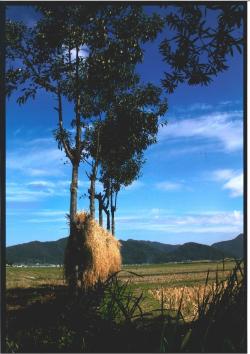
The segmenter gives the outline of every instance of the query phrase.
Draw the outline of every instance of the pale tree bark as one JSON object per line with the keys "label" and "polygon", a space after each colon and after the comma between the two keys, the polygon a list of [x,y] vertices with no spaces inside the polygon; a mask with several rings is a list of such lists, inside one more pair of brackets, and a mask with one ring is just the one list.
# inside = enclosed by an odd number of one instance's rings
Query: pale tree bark
{"label": "pale tree bark", "polygon": [[74,158],[72,162],[73,168],[72,175],[71,190],[70,213],[70,217],[71,223],[74,221],[75,215],[77,212],[77,207],[78,185],[78,173],[79,165],[81,158],[82,150],[81,133],[82,131],[80,117],[80,106],[79,83],[79,49],[77,45],[76,50],[76,99],[75,103],[76,125],[75,147],[74,152]]}
{"label": "pale tree bark", "polygon": [[95,219],[95,176],[94,178],[92,174],[90,177],[90,187],[89,191],[90,207],[90,214],[91,218]]}
{"label": "pale tree bark", "polygon": [[73,163],[72,173],[72,177],[70,189],[70,220],[73,221],[76,213],[77,211],[77,200],[78,182],[78,174],[79,166],[77,163]]}
{"label": "pale tree bark", "polygon": [[[115,214],[117,207],[117,199],[118,191],[116,191],[114,192],[112,189],[111,194],[111,230],[113,235],[115,236]],[[115,193],[115,197],[114,196]]]}
{"label": "pale tree bark", "polygon": [[106,190],[105,194],[103,195],[102,196],[100,192],[98,195],[95,195],[99,202],[99,223],[102,227],[103,223],[102,211],[104,211],[106,215],[106,227],[110,232],[110,219],[109,202],[109,190]]}

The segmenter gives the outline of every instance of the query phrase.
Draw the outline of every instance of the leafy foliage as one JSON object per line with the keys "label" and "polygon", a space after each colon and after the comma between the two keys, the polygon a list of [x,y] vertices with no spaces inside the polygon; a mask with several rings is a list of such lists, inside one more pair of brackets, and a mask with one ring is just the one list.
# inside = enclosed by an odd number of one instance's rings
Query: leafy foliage
{"label": "leafy foliage", "polygon": [[227,60],[229,55],[233,55],[236,49],[241,54],[243,46],[243,37],[242,28],[244,16],[246,9],[245,4],[241,3],[201,4],[188,3],[186,4],[175,4],[175,8],[168,13],[165,17],[165,24],[170,29],[169,33],[161,43],[160,48],[164,61],[168,64],[168,69],[162,82],[168,93],[172,93],[180,83],[186,83],[190,85],[206,85],[210,84],[214,77],[220,73],[228,69]]}

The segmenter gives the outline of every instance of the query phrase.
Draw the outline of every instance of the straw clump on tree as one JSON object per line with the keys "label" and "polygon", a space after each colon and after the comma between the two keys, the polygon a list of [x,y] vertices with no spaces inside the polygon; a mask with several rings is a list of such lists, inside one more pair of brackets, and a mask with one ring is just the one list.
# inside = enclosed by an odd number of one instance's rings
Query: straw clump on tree
{"label": "straw clump on tree", "polygon": [[76,215],[73,227],[72,228],[72,233],[69,238],[65,254],[65,262],[64,266],[65,270],[65,276],[68,283],[73,287],[77,286],[85,289],[93,286],[98,280],[102,281],[106,280],[108,276],[120,270],[121,268],[121,255],[120,250],[121,244],[111,233],[104,229],[86,212],[79,212]]}

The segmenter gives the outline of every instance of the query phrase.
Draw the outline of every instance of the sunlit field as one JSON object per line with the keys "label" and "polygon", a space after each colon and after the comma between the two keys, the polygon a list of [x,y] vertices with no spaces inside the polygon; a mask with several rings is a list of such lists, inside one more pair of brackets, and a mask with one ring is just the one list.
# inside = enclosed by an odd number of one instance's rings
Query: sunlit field
{"label": "sunlit field", "polygon": [[[199,351],[206,345],[207,350],[213,350],[211,339],[217,332],[216,343],[221,343],[221,330],[231,322],[230,317],[235,319],[233,338],[226,336],[227,343],[222,342],[222,350],[234,351],[234,342],[238,343],[240,338],[239,350],[244,347],[245,335],[242,331],[242,326],[245,326],[242,303],[244,296],[243,266],[229,260],[224,262],[203,262],[124,266],[118,276],[86,293],[82,293],[76,303],[70,294],[64,280],[62,267],[7,267],[7,352],[32,352],[39,346],[42,352],[99,352],[103,346],[111,348],[111,352],[119,352],[121,347],[134,352],[141,350],[150,352],[157,351],[183,352],[184,348],[188,351],[194,352]],[[204,333],[209,330],[209,336],[204,337]],[[100,342],[95,341],[96,336],[100,337]],[[197,341],[201,337],[201,342]]]}
{"label": "sunlit field", "polygon": [[[131,281],[132,284],[139,284],[143,288],[150,288],[156,285],[173,285],[180,286],[195,283],[203,283],[206,278],[208,269],[210,272],[210,280],[215,279],[216,271],[221,279],[228,274],[232,269],[234,265],[234,261],[226,261],[223,266],[223,262],[204,262],[155,264],[149,265],[135,265],[123,266],[122,270],[119,275],[119,278],[124,281]],[[63,267],[11,267],[7,267],[6,273],[7,289],[18,287],[21,288],[33,287],[43,285],[65,285],[63,270]]]}
{"label": "sunlit field", "polygon": [[[183,286],[196,288],[200,285],[204,285],[209,271],[208,282],[213,283],[216,279],[223,280],[227,277],[235,265],[234,261],[226,261],[224,262],[204,262],[182,263],[175,263],[144,265],[134,265],[124,266],[118,276],[122,282],[129,282],[135,294],[143,293],[144,297],[143,306],[144,310],[150,310],[153,308],[158,308],[159,304],[155,295],[161,288],[172,290],[168,293],[173,296],[173,302],[176,297],[173,289],[178,288],[178,293]],[[35,291],[30,293],[30,302],[35,301],[39,298],[42,298],[42,294],[39,296],[39,289],[46,287],[52,288],[58,286],[64,286],[65,283],[63,271],[63,267],[53,268],[55,267],[26,267],[28,268],[7,267],[6,275],[7,281],[7,289],[14,293],[14,288],[23,289],[31,288]],[[18,299],[16,299],[15,306],[18,306]],[[11,304],[6,303],[10,309]]]}

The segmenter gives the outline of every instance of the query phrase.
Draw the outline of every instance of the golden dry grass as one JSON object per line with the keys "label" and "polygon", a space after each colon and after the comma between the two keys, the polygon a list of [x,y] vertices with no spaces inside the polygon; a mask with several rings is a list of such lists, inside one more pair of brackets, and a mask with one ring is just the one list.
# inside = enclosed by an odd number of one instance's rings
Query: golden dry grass
{"label": "golden dry grass", "polygon": [[205,297],[208,300],[205,306],[208,308],[211,301],[215,292],[218,294],[221,293],[220,289],[227,287],[227,281],[222,281],[216,284],[215,282],[204,285],[194,286],[190,287],[186,286],[179,287],[157,288],[159,289],[148,290],[149,294],[151,295],[162,304],[165,309],[176,312],[180,309],[181,313],[185,321],[190,321],[197,318],[199,306]]}
{"label": "golden dry grass", "polygon": [[121,244],[112,234],[103,228],[85,212],[80,212],[75,216],[74,230],[74,234],[70,236],[65,255],[65,273],[66,277],[70,282],[70,277],[74,277],[75,267],[77,266],[78,273],[77,278],[78,278],[77,282],[78,286],[86,288],[93,286],[98,280],[103,281],[111,274],[120,270],[121,268],[121,255],[120,250]]}

